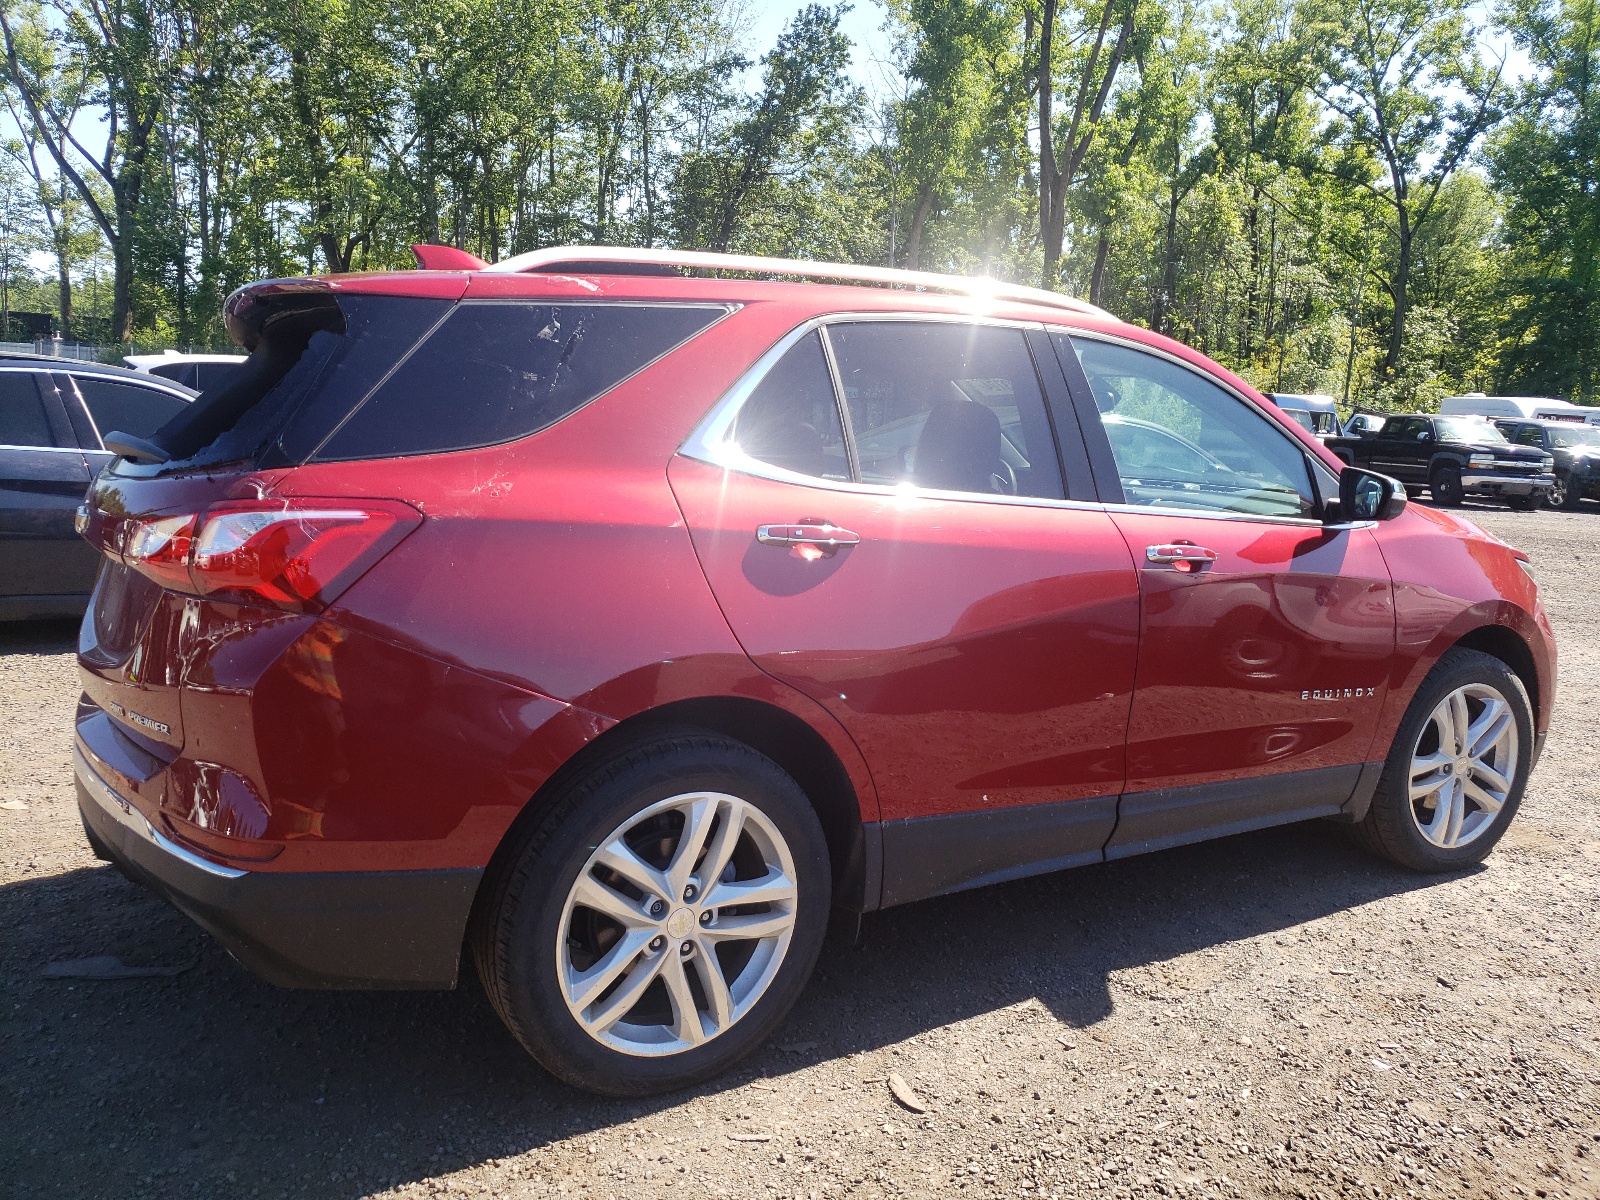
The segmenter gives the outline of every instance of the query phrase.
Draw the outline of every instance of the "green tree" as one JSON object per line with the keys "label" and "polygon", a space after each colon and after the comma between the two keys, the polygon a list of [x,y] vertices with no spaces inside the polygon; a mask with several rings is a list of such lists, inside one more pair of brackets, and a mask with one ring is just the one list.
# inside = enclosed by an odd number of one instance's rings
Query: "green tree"
{"label": "green tree", "polygon": [[784,166],[803,159],[820,144],[812,136],[856,115],[861,105],[860,95],[844,80],[852,46],[838,26],[845,7],[831,9],[814,3],[803,8],[778,39],[775,49],[763,58],[763,87],[711,149],[684,158],[674,185],[678,194],[674,221],[681,241],[721,251],[729,248],[751,203],[776,182]]}
{"label": "green tree", "polygon": [[1390,331],[1382,369],[1387,377],[1397,372],[1403,351],[1416,237],[1433,216],[1444,184],[1465,161],[1482,134],[1497,122],[1504,91],[1499,68],[1486,66],[1476,48],[1476,31],[1468,21],[1469,0],[1306,0],[1301,11],[1301,35],[1316,64],[1312,87],[1329,115],[1322,132],[1323,154],[1306,162],[1350,188],[1365,191],[1380,203],[1392,240],[1391,262],[1384,281],[1391,305]]}
{"label": "green tree", "polygon": [[1515,114],[1492,146],[1489,158],[1494,179],[1507,198],[1503,240],[1508,256],[1510,311],[1505,322],[1499,381],[1502,387],[1573,397],[1591,403],[1600,400],[1600,11],[1595,0],[1511,0],[1500,17],[1539,72],[1523,88]]}

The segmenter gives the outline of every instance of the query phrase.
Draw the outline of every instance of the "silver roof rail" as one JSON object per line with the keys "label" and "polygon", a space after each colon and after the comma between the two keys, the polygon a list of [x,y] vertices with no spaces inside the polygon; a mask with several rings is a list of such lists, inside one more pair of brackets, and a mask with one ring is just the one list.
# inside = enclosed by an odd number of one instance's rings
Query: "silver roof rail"
{"label": "silver roof rail", "polygon": [[1043,305],[1089,315],[1110,316],[1102,308],[1071,297],[1041,289],[1001,282],[987,277],[970,277],[869,266],[735,254],[607,246],[568,246],[547,248],[517,255],[483,268],[484,273],[559,273],[562,266],[569,266],[571,274],[584,274],[586,265],[602,264],[620,269],[630,266],[711,270],[772,275],[785,275],[824,280],[917,288],[959,293],[977,298]]}

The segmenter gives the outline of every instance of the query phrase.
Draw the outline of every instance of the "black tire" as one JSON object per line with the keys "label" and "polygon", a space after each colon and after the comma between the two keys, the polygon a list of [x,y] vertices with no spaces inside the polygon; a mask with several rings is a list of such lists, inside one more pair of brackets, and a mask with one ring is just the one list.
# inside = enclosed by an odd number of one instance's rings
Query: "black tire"
{"label": "black tire", "polygon": [[[1459,648],[1447,652],[1422,684],[1402,720],[1365,820],[1351,828],[1356,841],[1373,854],[1417,871],[1435,873],[1456,870],[1479,863],[1492,851],[1519,807],[1529,773],[1534,743],[1532,708],[1520,678],[1501,660],[1474,650]],[[1515,722],[1518,742],[1517,764],[1504,803],[1481,833],[1468,843],[1449,849],[1434,844],[1421,834],[1409,794],[1412,756],[1436,706],[1449,694],[1471,684],[1487,684],[1505,698]]]}
{"label": "black tire", "polygon": [[1505,496],[1505,502],[1508,508],[1517,511],[1532,511],[1540,506],[1540,497],[1536,494],[1531,494],[1527,496]]}
{"label": "black tire", "polygon": [[[824,938],[830,907],[831,879],[827,844],[814,810],[795,781],[770,760],[741,743],[708,732],[676,728],[629,744],[613,757],[564,785],[541,817],[519,830],[485,883],[486,893],[474,916],[471,943],[480,979],[491,1003],[517,1040],[553,1075],[577,1087],[609,1096],[640,1097],[682,1088],[723,1072],[765,1040],[786,1015],[807,984]],[[567,1008],[554,950],[567,944],[569,933],[558,934],[569,891],[597,846],[636,814],[669,797],[699,791],[729,793],[757,809],[780,833],[793,860],[796,877],[795,919],[786,952],[770,982],[744,1015],[700,1045],[668,1055],[645,1056],[614,1049],[591,1036]]]}
{"label": "black tire", "polygon": [[1434,467],[1430,475],[1430,491],[1435,502],[1445,507],[1458,507],[1463,503],[1464,493],[1459,466],[1453,463],[1443,463]]}

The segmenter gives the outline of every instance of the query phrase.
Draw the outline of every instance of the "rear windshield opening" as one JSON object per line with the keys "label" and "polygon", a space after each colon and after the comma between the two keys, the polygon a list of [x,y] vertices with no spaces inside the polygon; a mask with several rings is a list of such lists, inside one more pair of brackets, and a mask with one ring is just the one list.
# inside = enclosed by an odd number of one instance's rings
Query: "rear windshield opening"
{"label": "rear windshield opening", "polygon": [[464,301],[322,292],[286,296],[282,312],[263,321],[254,351],[227,385],[207,392],[150,438],[171,456],[162,472],[248,460],[261,467],[436,453],[497,444],[528,436],[564,418],[693,337],[730,311],[726,305],[605,302],[559,304],[513,301]]}

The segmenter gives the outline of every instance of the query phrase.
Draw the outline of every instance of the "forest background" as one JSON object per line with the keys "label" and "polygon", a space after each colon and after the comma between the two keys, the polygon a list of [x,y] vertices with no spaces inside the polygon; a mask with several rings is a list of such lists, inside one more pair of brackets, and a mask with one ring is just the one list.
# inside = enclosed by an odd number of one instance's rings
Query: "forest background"
{"label": "forest background", "polygon": [[[1600,0],[1504,0],[1493,10],[1454,0],[889,0],[881,15],[886,52],[868,89],[840,7],[804,6],[761,55],[747,53],[751,16],[733,0],[0,0],[0,340],[17,335],[12,313],[42,313],[64,337],[127,345],[225,346],[219,315],[230,290],[258,277],[410,266],[412,241],[449,242],[490,260],[550,244],[598,243],[705,248],[996,276],[1071,292],[1192,344],[1269,390],[1329,392],[1351,404],[1408,409],[1466,389],[1600,402]],[[1514,73],[1494,45],[1515,47]]]}

